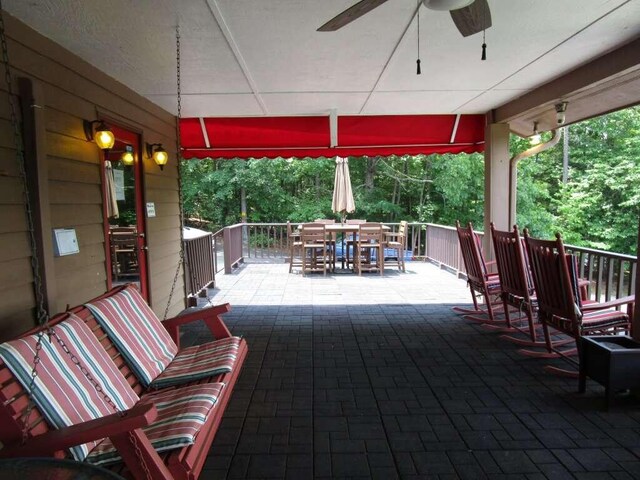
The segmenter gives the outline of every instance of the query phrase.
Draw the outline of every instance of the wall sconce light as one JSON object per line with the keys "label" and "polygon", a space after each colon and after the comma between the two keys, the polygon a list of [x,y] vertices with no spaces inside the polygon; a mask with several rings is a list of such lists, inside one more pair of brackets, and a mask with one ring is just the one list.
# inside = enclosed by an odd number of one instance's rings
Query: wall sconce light
{"label": "wall sconce light", "polygon": [[163,170],[163,168],[167,163],[169,158],[167,151],[163,148],[161,143],[156,143],[152,144],[146,143],[146,152],[148,157],[153,159],[156,164]]}
{"label": "wall sconce light", "polygon": [[[84,120],[83,125],[85,135],[88,141],[94,141],[101,150],[107,151],[114,147],[115,140],[115,136],[109,127],[101,120],[88,121]],[[97,125],[94,131],[94,125]]]}
{"label": "wall sconce light", "polygon": [[530,143],[532,146],[537,145],[541,143],[541,136],[539,132],[538,131],[538,122],[534,122],[533,134],[529,138]]}
{"label": "wall sconce light", "polygon": [[120,162],[121,161],[123,165],[129,166],[133,165],[135,158],[134,159],[133,147],[130,145],[125,145],[125,150],[122,154],[120,158]]}
{"label": "wall sconce light", "polygon": [[559,103],[555,105],[557,124],[559,126],[563,125],[565,123],[566,119],[566,111],[568,103],[568,102],[564,101]]}

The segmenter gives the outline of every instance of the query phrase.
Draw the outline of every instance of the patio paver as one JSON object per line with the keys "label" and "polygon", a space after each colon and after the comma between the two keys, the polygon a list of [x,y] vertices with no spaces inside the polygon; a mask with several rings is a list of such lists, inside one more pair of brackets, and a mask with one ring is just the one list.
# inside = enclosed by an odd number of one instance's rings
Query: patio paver
{"label": "patio paver", "polygon": [[[223,317],[233,333],[247,337],[250,352],[202,474],[202,478],[452,478],[550,478],[640,478],[640,401],[621,398],[611,412],[604,412],[603,388],[589,380],[587,394],[577,394],[577,380],[554,377],[542,371],[546,361],[522,357],[516,353],[517,348],[495,334],[452,313],[451,306],[470,303],[470,295],[464,281],[430,264],[409,261],[406,274],[385,270],[385,276],[340,274],[326,276],[288,274],[288,264],[247,264],[231,275],[218,275],[213,303],[231,302],[233,311]],[[207,331],[199,327],[183,332],[184,343],[196,343],[209,339]]]}

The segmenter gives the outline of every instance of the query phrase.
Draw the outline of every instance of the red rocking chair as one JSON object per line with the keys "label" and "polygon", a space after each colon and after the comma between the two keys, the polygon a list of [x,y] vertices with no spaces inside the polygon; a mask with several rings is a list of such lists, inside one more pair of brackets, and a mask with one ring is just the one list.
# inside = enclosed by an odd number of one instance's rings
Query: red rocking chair
{"label": "red rocking chair", "polygon": [[[456,227],[467,276],[467,281],[472,297],[474,308],[452,307],[455,312],[463,314],[464,318],[490,326],[504,326],[504,320],[496,320],[495,315],[502,308],[500,283],[497,273],[488,273],[487,266],[494,262],[485,262],[481,249],[480,239],[474,231],[471,223],[466,227],[462,227],[459,221],[456,221]],[[484,299],[484,309],[478,301],[478,297]]]}
{"label": "red rocking chair", "polygon": [[[517,225],[513,226],[513,231],[498,231],[491,222],[491,230],[500,284],[506,322],[508,326],[530,338],[517,337],[505,334],[500,337],[524,347],[546,347],[546,341],[538,339],[538,328],[540,324],[536,321],[538,309],[534,285],[530,272],[528,258]],[[557,357],[558,353],[543,351],[518,350],[522,354],[538,358],[550,358]],[[565,338],[552,343],[556,347],[567,344],[574,340]],[[510,307],[518,312],[518,318],[512,321]]]}
{"label": "red rocking chair", "polygon": [[[633,315],[635,296],[629,296],[606,302],[586,301],[581,299],[575,257],[566,254],[560,234],[556,234],[556,240],[540,240],[531,238],[525,228],[524,236],[538,302],[538,314],[543,327],[546,345],[549,352],[554,352],[575,364],[575,360],[570,358],[565,351],[560,351],[552,344],[549,332],[549,326],[575,339],[578,349],[580,336],[629,333],[631,326],[630,319]],[[552,366],[546,366],[548,371],[565,375],[577,376],[577,371],[571,371]],[[615,309],[627,305],[627,312]]]}

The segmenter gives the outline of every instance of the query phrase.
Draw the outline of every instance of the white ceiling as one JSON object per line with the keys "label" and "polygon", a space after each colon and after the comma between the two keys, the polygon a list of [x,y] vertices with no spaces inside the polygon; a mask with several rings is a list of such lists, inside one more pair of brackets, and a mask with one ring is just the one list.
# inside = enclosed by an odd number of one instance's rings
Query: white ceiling
{"label": "white ceiling", "polygon": [[334,109],[340,114],[485,113],[576,67],[640,36],[640,0],[489,0],[494,25],[486,32],[487,61],[480,61],[482,34],[462,38],[447,13],[420,8],[420,42],[422,75],[416,75],[417,41],[416,0],[391,0],[337,32],[315,32],[319,26],[358,0],[3,0],[5,10],[157,104],[176,113],[176,64],[175,25],[181,25],[182,116],[319,115]]}

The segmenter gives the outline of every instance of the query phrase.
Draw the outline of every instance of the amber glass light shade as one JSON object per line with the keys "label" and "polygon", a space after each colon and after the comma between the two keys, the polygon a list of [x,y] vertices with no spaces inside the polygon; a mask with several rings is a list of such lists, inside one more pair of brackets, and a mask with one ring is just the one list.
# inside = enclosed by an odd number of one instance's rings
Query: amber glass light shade
{"label": "amber glass light shade", "polygon": [[135,159],[132,151],[126,150],[128,151],[123,152],[120,159],[123,164],[124,165],[128,166],[133,165]]}
{"label": "amber glass light shade", "polygon": [[169,158],[167,153],[165,149],[160,146],[154,152],[152,157],[155,162],[160,168],[163,171],[163,167],[167,164]]}
{"label": "amber glass light shade", "polygon": [[102,122],[96,127],[94,135],[94,139],[99,148],[103,150],[108,150],[113,148],[115,141],[115,137],[112,131]]}

